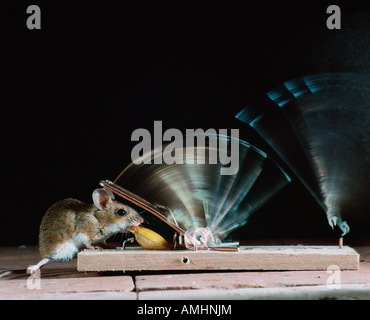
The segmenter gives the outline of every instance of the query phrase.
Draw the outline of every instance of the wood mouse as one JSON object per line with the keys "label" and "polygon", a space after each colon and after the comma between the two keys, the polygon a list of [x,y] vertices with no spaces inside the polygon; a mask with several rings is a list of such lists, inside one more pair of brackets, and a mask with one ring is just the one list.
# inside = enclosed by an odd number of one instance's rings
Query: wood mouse
{"label": "wood mouse", "polygon": [[59,201],[50,207],[45,214],[40,225],[39,242],[39,249],[42,260],[35,265],[28,268],[27,272],[32,274],[44,265],[50,261],[67,261],[73,259],[82,248],[96,248],[95,245],[102,243],[114,234],[125,232],[127,228],[140,225],[144,219],[133,209],[115,200],[112,192],[103,188],[94,190],[92,196],[93,200],[93,204],[87,204],[78,200],[71,198]]}

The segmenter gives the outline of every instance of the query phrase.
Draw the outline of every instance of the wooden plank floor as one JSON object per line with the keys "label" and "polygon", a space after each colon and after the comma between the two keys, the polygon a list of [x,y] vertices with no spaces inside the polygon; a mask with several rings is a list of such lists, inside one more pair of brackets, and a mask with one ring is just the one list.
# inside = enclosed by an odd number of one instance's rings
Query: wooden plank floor
{"label": "wooden plank floor", "polygon": [[[370,242],[361,241],[352,246],[360,255],[360,266],[358,271],[339,271],[340,289],[334,291],[332,285],[328,284],[328,278],[334,274],[329,274],[325,271],[288,271],[278,272],[274,271],[216,272],[185,272],[177,271],[149,272],[151,271],[126,273],[118,272],[113,273],[77,272],[77,259],[64,263],[50,263],[41,270],[41,278],[32,278],[25,272],[16,272],[0,277],[0,299],[122,299],[126,300],[149,299],[161,300],[184,299],[287,299],[353,299],[370,299]],[[36,246],[27,247],[0,247],[0,272],[12,269],[25,269],[30,265],[37,263],[40,257]],[[307,244],[306,240],[287,240],[274,241],[274,245],[293,245],[298,243]],[[307,241],[312,245],[320,244],[320,241]],[[257,241],[260,246],[262,241]]]}

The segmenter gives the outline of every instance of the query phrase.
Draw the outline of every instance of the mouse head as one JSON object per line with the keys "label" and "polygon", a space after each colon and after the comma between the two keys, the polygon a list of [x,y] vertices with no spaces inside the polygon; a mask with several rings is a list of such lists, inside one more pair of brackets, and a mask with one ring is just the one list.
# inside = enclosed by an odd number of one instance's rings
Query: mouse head
{"label": "mouse head", "polygon": [[105,189],[102,188],[94,190],[92,196],[94,204],[99,210],[95,215],[99,221],[110,233],[125,232],[127,228],[140,225],[143,221],[143,218],[138,214],[136,210],[117,201],[116,201],[112,192]]}

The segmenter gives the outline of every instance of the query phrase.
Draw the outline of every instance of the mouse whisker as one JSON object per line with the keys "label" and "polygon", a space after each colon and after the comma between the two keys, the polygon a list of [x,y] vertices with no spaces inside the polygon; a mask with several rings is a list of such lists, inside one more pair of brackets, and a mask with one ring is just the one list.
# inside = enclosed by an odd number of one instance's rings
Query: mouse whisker
{"label": "mouse whisker", "polygon": [[150,225],[150,222],[146,220],[145,220],[140,224],[143,225]]}

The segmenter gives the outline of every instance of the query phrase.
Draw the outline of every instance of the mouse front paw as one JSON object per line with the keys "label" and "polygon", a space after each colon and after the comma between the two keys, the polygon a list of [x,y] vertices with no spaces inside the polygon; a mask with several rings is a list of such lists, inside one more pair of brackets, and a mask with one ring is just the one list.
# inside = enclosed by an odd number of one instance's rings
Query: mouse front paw
{"label": "mouse front paw", "polygon": [[91,245],[87,245],[86,248],[90,250],[94,250],[98,251],[103,250],[103,248],[99,246],[95,246],[90,244]]}

